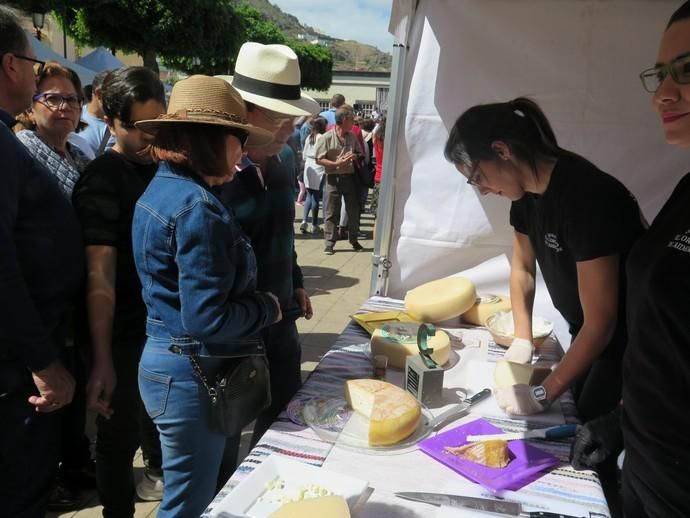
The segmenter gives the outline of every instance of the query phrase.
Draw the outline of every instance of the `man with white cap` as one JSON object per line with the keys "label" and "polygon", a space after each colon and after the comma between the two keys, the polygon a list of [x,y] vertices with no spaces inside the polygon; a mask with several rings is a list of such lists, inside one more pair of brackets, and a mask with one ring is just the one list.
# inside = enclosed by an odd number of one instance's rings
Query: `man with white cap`
{"label": "man with white cap", "polygon": [[[280,300],[283,320],[262,332],[267,351],[271,374],[272,405],[256,420],[252,441],[254,445],[301,386],[301,349],[295,319],[303,316],[309,320],[312,316],[311,302],[303,284],[303,278],[294,247],[294,229],[295,205],[294,176],[284,168],[277,156],[293,132],[293,118],[319,112],[319,103],[300,92],[301,74],[297,56],[289,47],[282,45],[266,45],[248,41],[241,48],[237,56],[234,77],[224,76],[241,94],[246,104],[248,122],[274,133],[274,141],[265,147],[249,149],[240,165],[241,169],[233,181],[223,186],[222,199],[233,208],[238,222],[251,240],[257,261],[258,290],[273,292]],[[219,480],[222,484],[230,475],[236,464],[239,437],[229,439],[224,463]]]}

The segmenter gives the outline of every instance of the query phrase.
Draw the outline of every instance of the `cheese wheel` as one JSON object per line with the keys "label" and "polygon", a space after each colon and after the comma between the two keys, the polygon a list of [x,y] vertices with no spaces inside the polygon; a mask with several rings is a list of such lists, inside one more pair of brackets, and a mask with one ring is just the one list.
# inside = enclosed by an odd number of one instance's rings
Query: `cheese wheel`
{"label": "cheese wheel", "polygon": [[529,364],[522,364],[513,362],[506,360],[498,360],[496,364],[494,375],[495,388],[508,387],[518,384],[539,385],[551,373],[551,369],[547,367],[536,366]]}
{"label": "cheese wheel", "polygon": [[478,326],[483,326],[488,318],[498,312],[505,311],[511,311],[512,308],[510,298],[506,296],[489,294],[479,294],[474,305],[466,312],[462,314],[462,319],[467,323]]}
{"label": "cheese wheel", "polygon": [[469,310],[476,303],[476,292],[473,283],[468,279],[461,277],[448,277],[423,284],[407,292],[404,300],[407,313],[416,320],[423,322],[438,322],[459,316]]}
{"label": "cheese wheel", "polygon": [[[407,356],[420,353],[416,341],[416,334],[413,342],[400,341],[385,335],[382,329],[376,329],[372,335],[371,342],[371,350],[373,355],[384,355],[388,357],[388,365],[400,369],[404,369]],[[451,349],[449,336],[443,330],[436,330],[435,335],[428,337],[427,343],[434,351],[431,356],[434,361],[440,365],[444,365],[448,361]]]}
{"label": "cheese wheel", "polygon": [[299,501],[289,502],[284,504],[276,511],[270,515],[270,518],[350,518],[350,512],[346,500],[341,496],[322,496],[324,497],[311,498]]}
{"label": "cheese wheel", "polygon": [[383,381],[368,379],[347,380],[345,387],[345,394],[348,404],[357,412],[369,419],[368,441],[370,445],[377,446],[394,444],[408,437],[416,430],[421,418],[420,404],[411,394],[396,386]]}

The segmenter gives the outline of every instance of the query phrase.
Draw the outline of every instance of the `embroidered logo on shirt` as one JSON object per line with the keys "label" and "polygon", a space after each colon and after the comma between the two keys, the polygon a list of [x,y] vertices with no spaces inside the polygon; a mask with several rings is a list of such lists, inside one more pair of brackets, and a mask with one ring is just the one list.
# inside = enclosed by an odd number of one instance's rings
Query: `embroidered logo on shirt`
{"label": "embroidered logo on shirt", "polygon": [[546,233],[544,237],[546,246],[558,252],[562,252],[563,248],[559,244],[557,235],[553,233]]}
{"label": "embroidered logo on shirt", "polygon": [[682,234],[678,234],[669,242],[667,246],[678,250],[686,253],[690,253],[690,228]]}

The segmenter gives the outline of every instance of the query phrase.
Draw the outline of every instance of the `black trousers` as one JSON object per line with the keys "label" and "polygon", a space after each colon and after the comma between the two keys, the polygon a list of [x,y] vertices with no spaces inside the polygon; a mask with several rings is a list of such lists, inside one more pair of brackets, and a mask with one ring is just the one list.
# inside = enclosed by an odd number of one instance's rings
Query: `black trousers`
{"label": "black trousers", "polygon": [[49,413],[39,413],[26,401],[30,395],[38,395],[38,391],[33,383],[31,375],[20,362],[0,361],[0,517],[25,518],[43,518],[57,470],[60,444],[60,420],[63,409]]}
{"label": "black trousers", "polygon": [[143,346],[143,339],[140,344],[124,343],[112,343],[112,357],[115,371],[117,375],[117,383],[111,399],[111,406],[114,412],[110,419],[106,419],[99,415],[97,419],[96,468],[97,489],[103,508],[103,518],[130,518],[134,516],[135,487],[133,468],[133,461],[137,448],[141,446],[147,466],[160,471],[162,463],[162,456],[158,432],[145,410],[140,395],[138,385],[138,366]]}
{"label": "black trousers", "polygon": [[[277,323],[265,329],[262,334],[266,348],[270,371],[271,393],[272,401],[271,406],[259,415],[255,423],[250,447],[254,447],[302,385],[301,376],[301,347],[295,320],[289,319]],[[218,480],[218,490],[227,482],[237,466],[240,436],[228,438]]]}

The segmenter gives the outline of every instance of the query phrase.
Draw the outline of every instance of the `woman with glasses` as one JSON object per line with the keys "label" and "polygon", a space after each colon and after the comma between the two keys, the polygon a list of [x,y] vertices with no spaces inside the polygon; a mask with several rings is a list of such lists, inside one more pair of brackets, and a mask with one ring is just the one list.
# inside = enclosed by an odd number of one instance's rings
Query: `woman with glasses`
{"label": "woman with glasses", "polygon": [[19,118],[25,129],[20,131],[16,135],[24,144],[32,155],[48,169],[55,176],[64,195],[71,200],[72,192],[76,183],[89,161],[87,155],[76,146],[68,141],[69,134],[81,127],[80,117],[83,95],[80,79],[74,71],[56,62],[49,62],[44,65],[38,64],[39,73],[37,77],[37,92],[34,96],[31,110]]}
{"label": "woman with glasses", "polygon": [[198,517],[213,497],[227,438],[212,425],[212,404],[201,374],[210,381],[237,357],[264,354],[259,331],[282,319],[277,296],[256,291],[256,261],[250,242],[237,225],[234,215],[218,197],[220,186],[233,180],[245,144],[260,146],[272,141],[273,133],[247,123],[244,102],[237,91],[223,79],[197,75],[177,82],[173,88],[167,114],[155,119],[135,122],[137,129],[153,134],[152,155],[159,165],[156,175],[137,203],[132,228],[134,258],[147,309],[146,342],[139,366],[139,386],[146,409],[160,431],[165,487],[158,517]]}
{"label": "woman with glasses", "polygon": [[455,122],[445,148],[445,155],[481,194],[493,193],[511,200],[510,221],[515,230],[511,266],[510,289],[515,325],[515,338],[504,358],[523,363],[532,361],[532,320],[536,267],[538,262],[553,303],[569,324],[572,341],[566,354],[541,386],[516,385],[495,391],[497,402],[508,414],[525,415],[541,412],[570,387],[573,391],[580,417],[586,420],[604,414],[615,408],[620,398],[622,354],[626,343],[625,322],[623,304],[625,289],[623,264],[631,246],[643,230],[643,222],[636,200],[620,182],[577,154],[561,148],[547,119],[536,103],[526,98],[518,98],[512,101],[471,107]]}
{"label": "woman with glasses", "polygon": [[[621,407],[615,412],[586,424],[576,438],[573,448],[573,466],[590,469],[607,456],[615,455],[625,445],[622,481],[623,506],[626,518],[690,517],[690,414],[687,409],[690,391],[690,175],[686,173],[647,231],[631,250],[627,263],[628,291],[627,306],[629,341],[623,364],[623,394]],[[655,66],[643,72],[641,76],[645,89],[653,93],[652,104],[658,115],[667,143],[686,149],[690,148],[690,3],[685,2],[672,16],[662,37]]]}

